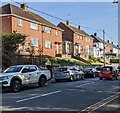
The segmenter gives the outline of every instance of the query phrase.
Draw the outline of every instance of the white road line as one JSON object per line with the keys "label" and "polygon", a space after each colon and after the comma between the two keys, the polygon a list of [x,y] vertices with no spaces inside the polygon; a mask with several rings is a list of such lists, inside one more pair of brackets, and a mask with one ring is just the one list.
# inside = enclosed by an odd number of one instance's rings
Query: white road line
{"label": "white road line", "polygon": [[91,82],[87,83],[76,86],[76,88],[78,88],[82,86],[87,86],[85,85],[93,84],[95,82]]}
{"label": "white road line", "polygon": [[57,91],[48,93],[37,96],[28,98],[23,99],[16,101],[18,103],[30,100],[42,97],[47,96],[53,94],[60,93],[62,91],[60,90]]}
{"label": "white road line", "polygon": [[82,110],[82,112],[90,111],[94,111],[101,107],[105,105],[113,100],[114,100],[120,96],[118,94],[114,94],[116,95],[113,95],[107,98],[102,100],[102,101],[96,103]]}

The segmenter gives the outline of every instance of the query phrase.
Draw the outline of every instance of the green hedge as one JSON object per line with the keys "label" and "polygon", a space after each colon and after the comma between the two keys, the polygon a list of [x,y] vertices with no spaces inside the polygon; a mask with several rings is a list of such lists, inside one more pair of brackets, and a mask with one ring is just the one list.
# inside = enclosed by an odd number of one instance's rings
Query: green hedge
{"label": "green hedge", "polygon": [[118,59],[119,58],[114,59],[116,58],[112,59],[110,59],[110,63],[120,63],[120,58]]}

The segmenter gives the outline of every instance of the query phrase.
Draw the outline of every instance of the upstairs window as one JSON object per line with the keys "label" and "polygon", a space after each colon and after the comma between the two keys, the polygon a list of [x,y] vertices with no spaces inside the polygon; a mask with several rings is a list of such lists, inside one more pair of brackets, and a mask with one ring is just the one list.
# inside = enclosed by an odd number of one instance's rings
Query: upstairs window
{"label": "upstairs window", "polygon": [[88,36],[86,39],[87,42],[90,42],[90,38]]}
{"label": "upstairs window", "polygon": [[38,30],[38,24],[31,23],[30,26],[31,29]]}
{"label": "upstairs window", "polygon": [[37,46],[38,48],[39,43],[37,38],[32,38],[31,40],[32,46]]}
{"label": "upstairs window", "polygon": [[52,43],[49,41],[45,41],[45,48],[52,48]]}
{"label": "upstairs window", "polygon": [[18,26],[22,26],[23,25],[22,20],[23,19],[18,19]]}
{"label": "upstairs window", "polygon": [[59,31],[57,29],[56,31],[56,36],[60,35],[59,34]]}
{"label": "upstairs window", "polygon": [[47,27],[46,26],[44,30],[45,32],[50,34],[51,32],[51,28]]}
{"label": "upstairs window", "polygon": [[82,41],[83,37],[84,36],[79,35],[78,34],[78,39],[81,39]]}

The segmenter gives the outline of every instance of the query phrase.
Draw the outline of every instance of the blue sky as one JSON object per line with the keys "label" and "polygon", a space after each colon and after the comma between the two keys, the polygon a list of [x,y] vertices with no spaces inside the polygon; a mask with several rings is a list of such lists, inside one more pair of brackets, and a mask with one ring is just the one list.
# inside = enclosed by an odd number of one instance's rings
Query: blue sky
{"label": "blue sky", "polygon": [[[77,27],[79,24],[81,25],[83,30],[87,32],[87,33],[91,35],[92,34],[95,32],[97,32],[98,36],[102,38],[102,31],[98,31],[104,29],[108,35],[106,35],[106,40],[108,40],[113,41],[116,45],[118,41],[118,6],[117,4],[113,4],[111,0],[111,2],[74,2],[29,2],[27,1],[28,6],[41,11],[47,13],[65,20],[69,20],[71,23],[75,23],[70,25]],[[29,9],[29,10],[39,14],[40,15],[51,22],[56,25],[61,21],[54,18],[52,18],[43,14],[34,11]],[[95,29],[100,29],[98,30],[94,30],[86,28],[87,27]],[[17,6],[19,6],[18,4],[11,2],[11,4],[13,4]],[[26,2],[25,0],[21,0],[22,2]],[[2,5],[6,4],[6,3],[2,3]],[[10,3],[9,0],[7,3]],[[73,25],[76,24],[78,25]]]}

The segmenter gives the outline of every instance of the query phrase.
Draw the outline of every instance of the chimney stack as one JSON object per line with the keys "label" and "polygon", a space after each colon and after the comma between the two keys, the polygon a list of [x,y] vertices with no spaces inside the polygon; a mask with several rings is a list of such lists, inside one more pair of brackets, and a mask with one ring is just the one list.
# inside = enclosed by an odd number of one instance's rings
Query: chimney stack
{"label": "chimney stack", "polygon": [[78,24],[78,29],[81,30],[81,26],[79,25]]}
{"label": "chimney stack", "polygon": [[67,19],[66,24],[69,25],[69,21]]}
{"label": "chimney stack", "polygon": [[94,36],[97,36],[97,33],[95,31]]}
{"label": "chimney stack", "polygon": [[21,4],[21,8],[25,11],[28,11],[28,6],[25,2],[24,4]]}

